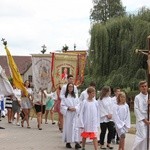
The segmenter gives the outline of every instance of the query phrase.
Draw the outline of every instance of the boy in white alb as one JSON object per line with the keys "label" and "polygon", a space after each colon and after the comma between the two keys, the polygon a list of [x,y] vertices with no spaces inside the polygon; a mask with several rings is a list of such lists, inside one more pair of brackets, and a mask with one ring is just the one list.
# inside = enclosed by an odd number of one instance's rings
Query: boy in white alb
{"label": "boy in white alb", "polygon": [[[136,118],[136,133],[135,140],[133,144],[132,150],[147,150],[147,126],[149,126],[150,125],[150,121],[148,119],[147,121],[147,116],[148,102],[149,104],[148,97],[148,83],[145,81],[140,81],[139,83],[139,87],[140,93],[137,95],[136,96],[134,102],[134,111]],[[150,143],[150,140],[149,141]]]}
{"label": "boy in white alb", "polygon": [[[87,89],[89,88],[86,89],[81,93],[79,99],[81,103],[84,99],[87,99],[89,95],[88,96]],[[95,88],[95,86],[96,86],[94,82],[91,82],[89,85],[89,87],[91,87]]]}
{"label": "boy in white alb", "polygon": [[100,122],[100,113],[98,103],[95,99],[95,89],[93,87],[89,87],[87,90],[88,95],[89,95],[87,99],[86,99],[82,102],[79,114],[79,121],[78,126],[81,128],[83,132],[81,133],[82,139],[82,150],[86,150],[85,149],[86,138],[89,138],[93,140],[94,148],[96,150],[98,150],[98,144],[97,139],[98,129]]}

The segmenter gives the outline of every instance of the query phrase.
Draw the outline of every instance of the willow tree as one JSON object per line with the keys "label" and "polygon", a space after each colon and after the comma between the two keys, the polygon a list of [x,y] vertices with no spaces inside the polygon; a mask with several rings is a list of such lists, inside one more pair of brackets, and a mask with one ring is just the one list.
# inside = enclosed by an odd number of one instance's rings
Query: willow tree
{"label": "willow tree", "polygon": [[[114,82],[121,82],[122,86],[128,86],[137,84],[140,76],[144,77],[145,72],[141,71],[137,71],[142,69],[147,70],[147,57],[140,54],[135,54],[135,49],[147,49],[147,40],[146,42],[147,37],[150,33],[150,24],[148,16],[150,16],[150,11],[147,10],[143,12],[136,15],[133,15],[115,18],[116,19],[111,19],[104,24],[100,23],[93,24],[91,31],[91,39],[90,48],[92,51],[89,56],[92,60],[91,71],[93,75],[92,78],[96,80],[100,84],[110,84],[115,85]],[[119,74],[120,81],[115,79],[116,77],[118,78],[117,74]],[[120,83],[115,83],[119,85]]]}
{"label": "willow tree", "polygon": [[91,31],[91,40],[92,42],[90,46],[91,51],[89,55],[90,59],[92,63],[91,64],[92,73],[94,76],[95,80],[99,80],[99,77],[103,76],[108,73],[108,63],[107,65],[108,57],[108,37],[107,28],[106,30],[105,26],[99,24],[95,24]]}

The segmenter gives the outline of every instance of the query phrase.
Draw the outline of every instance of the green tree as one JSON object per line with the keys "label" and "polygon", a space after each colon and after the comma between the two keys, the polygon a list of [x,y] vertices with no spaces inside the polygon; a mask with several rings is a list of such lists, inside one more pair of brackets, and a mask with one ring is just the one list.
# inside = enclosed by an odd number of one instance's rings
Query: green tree
{"label": "green tree", "polygon": [[65,44],[66,45],[62,47],[62,51],[65,52],[70,48]]}
{"label": "green tree", "polygon": [[114,18],[107,20],[105,24],[99,23],[95,23],[92,25],[90,33],[91,37],[88,60],[89,62],[86,64],[90,64],[87,69],[88,70],[87,79],[93,79],[97,84],[99,90],[103,85],[118,86],[129,89],[133,90],[137,90],[138,88],[137,86],[139,81],[142,80],[147,79],[146,71],[147,69],[147,56],[140,53],[136,54],[134,49],[147,49],[148,47],[147,41],[147,37],[150,33],[150,26],[149,19],[150,13],[149,9],[141,9],[137,14]]}
{"label": "green tree", "polygon": [[124,16],[126,14],[125,9],[125,7],[123,7],[121,1],[119,0],[93,0],[93,5],[94,3],[93,10],[92,8],[90,18],[91,22],[106,22],[108,19],[120,16]]}

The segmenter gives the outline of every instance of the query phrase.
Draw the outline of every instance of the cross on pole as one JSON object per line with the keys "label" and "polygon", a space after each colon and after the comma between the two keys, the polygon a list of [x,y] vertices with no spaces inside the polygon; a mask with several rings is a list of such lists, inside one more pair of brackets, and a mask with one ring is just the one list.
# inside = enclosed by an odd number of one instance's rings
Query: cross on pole
{"label": "cross on pole", "polygon": [[46,51],[47,47],[46,48],[45,44],[42,46],[41,47],[43,48],[41,52],[42,52],[43,55]]}
{"label": "cross on pole", "polygon": [[[139,52],[145,55],[147,55],[147,59],[148,71],[148,88],[150,88],[150,34],[147,38],[148,45],[148,49],[146,50],[136,49],[136,52]],[[147,150],[149,150],[149,125],[147,125]],[[147,115],[148,122],[150,119],[149,113],[150,109],[150,104],[148,104]],[[148,89],[148,101],[150,97],[150,95],[149,94],[150,94]]]}
{"label": "cross on pole", "polygon": [[7,42],[3,37],[2,40],[0,41],[2,41],[4,46],[8,45],[7,44]]}

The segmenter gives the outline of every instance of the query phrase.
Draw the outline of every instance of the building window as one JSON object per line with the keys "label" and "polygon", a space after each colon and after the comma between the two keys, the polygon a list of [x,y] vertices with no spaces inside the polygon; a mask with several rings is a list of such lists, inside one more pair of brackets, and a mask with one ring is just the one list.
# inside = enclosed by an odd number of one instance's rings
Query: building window
{"label": "building window", "polygon": [[32,82],[32,75],[29,75],[28,78],[29,82]]}

